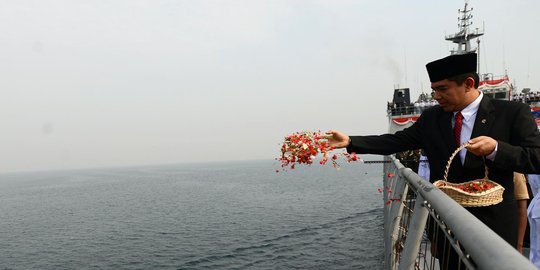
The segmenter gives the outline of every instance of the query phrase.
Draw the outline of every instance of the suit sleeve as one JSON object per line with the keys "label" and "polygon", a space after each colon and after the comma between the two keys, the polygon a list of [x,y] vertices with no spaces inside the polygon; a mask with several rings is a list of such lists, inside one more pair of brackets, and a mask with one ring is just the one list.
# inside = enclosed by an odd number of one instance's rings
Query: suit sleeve
{"label": "suit sleeve", "polygon": [[350,153],[367,154],[372,154],[387,155],[407,150],[413,150],[421,148],[421,131],[425,121],[421,115],[418,120],[411,126],[394,134],[373,135],[367,136],[350,136],[351,142],[346,151]]}
{"label": "suit sleeve", "polygon": [[540,135],[535,121],[530,112],[530,108],[525,105],[519,107],[512,125],[508,125],[511,130],[511,137],[509,141],[510,142],[498,141],[498,150],[493,165],[499,168],[506,169],[528,174],[536,174],[540,173]]}

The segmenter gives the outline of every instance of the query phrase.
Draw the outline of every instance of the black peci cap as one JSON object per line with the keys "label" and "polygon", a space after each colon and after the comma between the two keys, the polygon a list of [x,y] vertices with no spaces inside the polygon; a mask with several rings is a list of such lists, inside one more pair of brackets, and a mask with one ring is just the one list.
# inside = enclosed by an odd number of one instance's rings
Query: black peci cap
{"label": "black peci cap", "polygon": [[449,78],[459,75],[472,72],[476,72],[477,60],[477,53],[466,53],[468,54],[451,55],[441,59],[428,63],[426,67],[431,82],[435,82]]}

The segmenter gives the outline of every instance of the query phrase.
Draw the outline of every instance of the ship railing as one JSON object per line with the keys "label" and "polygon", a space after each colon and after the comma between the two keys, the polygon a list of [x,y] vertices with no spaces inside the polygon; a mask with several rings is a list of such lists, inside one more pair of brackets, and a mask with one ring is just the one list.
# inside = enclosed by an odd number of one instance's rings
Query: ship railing
{"label": "ship railing", "polygon": [[530,96],[532,97],[527,97],[525,98],[525,102],[526,102],[530,105],[535,105],[537,106],[540,101],[540,96]]}
{"label": "ship railing", "polygon": [[405,106],[393,107],[389,107],[388,111],[390,115],[394,116],[407,115],[414,114],[415,112],[415,107],[411,105],[403,105]]}
{"label": "ship railing", "polygon": [[[383,197],[385,202],[384,213],[385,269],[446,269],[440,265],[439,259],[448,256],[450,248],[458,254],[460,264],[459,269],[522,269],[538,269],[525,257],[468,211],[430,183],[408,168],[404,167],[394,156],[386,156],[384,164],[384,187]],[[430,245],[436,238],[439,245]]]}
{"label": "ship railing", "polygon": [[427,106],[423,106],[423,107],[411,105],[409,106],[405,106],[394,108],[389,108],[388,110],[388,114],[392,116],[399,116],[414,115],[418,115],[422,113],[425,109],[430,108]]}

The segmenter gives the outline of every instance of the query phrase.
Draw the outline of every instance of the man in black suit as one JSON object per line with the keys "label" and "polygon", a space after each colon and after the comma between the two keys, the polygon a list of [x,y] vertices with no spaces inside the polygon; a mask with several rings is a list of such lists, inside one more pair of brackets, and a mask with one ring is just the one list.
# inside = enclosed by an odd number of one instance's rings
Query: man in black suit
{"label": "man in black suit", "polygon": [[466,208],[513,246],[517,245],[517,209],[514,195],[513,172],[540,173],[540,134],[528,106],[521,103],[491,99],[478,90],[479,78],[476,72],[477,55],[473,54],[453,55],[431,62],[426,65],[435,99],[440,104],[424,111],[417,121],[410,127],[392,134],[369,136],[350,136],[338,131],[329,131],[333,136],[329,141],[331,146],[360,154],[379,154],[386,155],[407,150],[424,149],[429,160],[431,181],[443,179],[446,164],[452,153],[463,143],[468,142],[469,146],[461,151],[450,166],[448,182],[462,182],[484,178],[484,163],[489,167],[489,179],[499,183],[504,187],[503,202],[493,206]]}

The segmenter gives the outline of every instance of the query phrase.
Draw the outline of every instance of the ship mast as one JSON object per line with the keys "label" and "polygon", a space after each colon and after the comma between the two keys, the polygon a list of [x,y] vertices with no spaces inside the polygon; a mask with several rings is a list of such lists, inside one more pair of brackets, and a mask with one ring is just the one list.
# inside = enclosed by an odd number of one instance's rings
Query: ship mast
{"label": "ship mast", "polygon": [[458,27],[459,29],[457,33],[445,36],[445,40],[450,41],[457,44],[457,48],[450,51],[452,55],[457,54],[464,54],[469,53],[476,52],[477,48],[471,46],[471,40],[480,37],[485,33],[477,28],[473,31],[470,30],[469,27],[472,23],[472,19],[473,15],[471,13],[473,9],[468,7],[468,1],[466,0],[463,10],[458,10],[459,15],[458,20]]}

